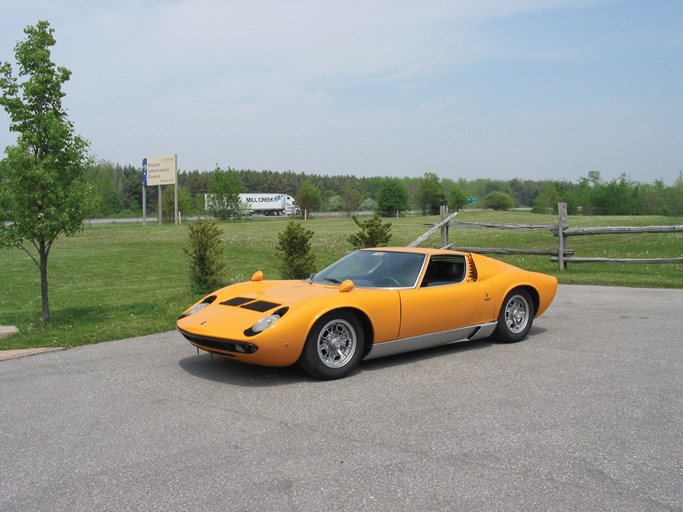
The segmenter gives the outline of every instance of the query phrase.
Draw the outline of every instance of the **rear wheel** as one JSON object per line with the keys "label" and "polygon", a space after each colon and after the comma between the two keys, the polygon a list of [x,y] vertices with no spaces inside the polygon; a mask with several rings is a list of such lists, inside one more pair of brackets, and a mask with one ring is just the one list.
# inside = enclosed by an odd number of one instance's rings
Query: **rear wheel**
{"label": "rear wheel", "polygon": [[511,343],[520,341],[526,337],[532,325],[534,314],[534,306],[529,293],[523,289],[514,289],[506,297],[501,308],[498,319],[498,323],[493,336],[500,341]]}
{"label": "rear wheel", "polygon": [[356,367],[362,356],[364,343],[364,334],[362,326],[358,319],[354,314],[344,311],[330,312],[315,323],[309,334],[301,356],[299,360],[299,365],[305,372],[314,377],[326,380],[331,380],[341,378],[347,375]]}

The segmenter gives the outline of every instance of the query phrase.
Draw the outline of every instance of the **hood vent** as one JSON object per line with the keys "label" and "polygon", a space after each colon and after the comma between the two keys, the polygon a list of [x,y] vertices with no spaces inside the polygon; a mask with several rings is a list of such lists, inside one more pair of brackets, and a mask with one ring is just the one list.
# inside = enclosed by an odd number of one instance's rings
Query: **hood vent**
{"label": "hood vent", "polygon": [[231,299],[230,299],[220,303],[220,304],[228,306],[240,306],[247,303],[252,302],[256,299],[250,298],[240,297],[236,297]]}
{"label": "hood vent", "polygon": [[265,312],[279,306],[279,304],[265,301],[257,301],[253,302],[240,306],[243,308],[252,310],[260,312]]}
{"label": "hood vent", "polygon": [[219,303],[222,305],[237,307],[241,307],[247,309],[259,312],[265,312],[280,306],[280,304],[266,301],[259,300],[252,298],[240,297],[236,297]]}

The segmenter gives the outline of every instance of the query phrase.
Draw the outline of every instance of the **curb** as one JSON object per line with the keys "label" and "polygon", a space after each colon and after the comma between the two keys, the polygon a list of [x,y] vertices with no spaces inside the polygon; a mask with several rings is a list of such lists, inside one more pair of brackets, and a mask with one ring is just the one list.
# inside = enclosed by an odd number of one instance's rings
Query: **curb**
{"label": "curb", "polygon": [[6,360],[10,360],[32,355],[48,352],[57,351],[66,349],[66,347],[56,347],[54,348],[37,348],[29,349],[7,350],[0,350],[0,361]]}

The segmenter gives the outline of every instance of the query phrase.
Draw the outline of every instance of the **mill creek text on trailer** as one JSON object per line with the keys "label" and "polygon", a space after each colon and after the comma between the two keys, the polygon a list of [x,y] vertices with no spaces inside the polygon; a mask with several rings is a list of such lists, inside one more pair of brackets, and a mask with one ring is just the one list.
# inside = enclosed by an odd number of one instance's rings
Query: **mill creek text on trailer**
{"label": "mill creek text on trailer", "polygon": [[[290,195],[278,193],[244,193],[239,194],[240,206],[244,213],[252,214],[256,213],[270,216],[289,215],[298,214],[299,210],[294,198]],[[211,202],[214,200],[210,194],[205,194],[205,210],[210,210]]]}

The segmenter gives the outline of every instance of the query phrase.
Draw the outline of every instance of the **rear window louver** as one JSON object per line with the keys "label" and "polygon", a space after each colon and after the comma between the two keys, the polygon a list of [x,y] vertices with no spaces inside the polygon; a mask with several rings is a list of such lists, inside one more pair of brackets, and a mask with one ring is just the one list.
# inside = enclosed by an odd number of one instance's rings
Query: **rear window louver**
{"label": "rear window louver", "polygon": [[473,258],[471,254],[467,254],[468,266],[469,267],[468,272],[468,279],[473,282],[477,281],[478,277],[478,272],[474,263],[474,262]]}

